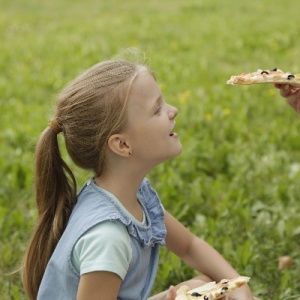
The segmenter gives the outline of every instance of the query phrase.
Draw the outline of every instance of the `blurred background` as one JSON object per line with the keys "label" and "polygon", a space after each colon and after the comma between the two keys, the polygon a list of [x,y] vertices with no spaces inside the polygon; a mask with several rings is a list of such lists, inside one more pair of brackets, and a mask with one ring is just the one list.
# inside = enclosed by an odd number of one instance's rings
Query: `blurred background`
{"label": "blurred background", "polygon": [[[124,49],[133,47],[144,51],[148,63],[155,72],[166,101],[178,107],[179,111],[176,128],[184,148],[182,155],[157,167],[148,177],[157,190],[165,207],[194,232],[212,244],[240,273],[251,277],[250,287],[262,299],[300,299],[299,271],[300,217],[300,147],[300,119],[287,105],[272,85],[230,86],[225,84],[231,75],[276,67],[294,73],[300,72],[300,1],[258,0],[247,1],[187,0],[142,1],[98,0],[74,1],[0,0],[0,227],[0,299],[26,299],[18,272],[36,215],[33,189],[34,179],[34,151],[36,142],[52,115],[57,93],[80,72],[98,62],[113,57]],[[196,274],[162,248],[158,277],[153,292],[157,292]],[[79,186],[91,175],[76,168],[65,154],[65,158],[75,171]],[[278,267],[279,259],[283,256],[290,257],[290,264]]]}

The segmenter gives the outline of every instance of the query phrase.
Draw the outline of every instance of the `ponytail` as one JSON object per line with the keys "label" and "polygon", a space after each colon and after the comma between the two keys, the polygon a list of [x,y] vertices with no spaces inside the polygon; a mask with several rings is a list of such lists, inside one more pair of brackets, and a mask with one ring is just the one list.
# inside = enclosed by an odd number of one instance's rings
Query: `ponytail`
{"label": "ponytail", "polygon": [[35,189],[38,214],[38,219],[29,244],[23,263],[22,278],[24,287],[30,299],[36,299],[40,283],[48,262],[66,226],[73,207],[76,201],[76,181],[72,172],[61,157],[57,137],[58,130],[54,130],[53,126],[50,125],[42,134],[37,145],[35,154],[36,168]]}

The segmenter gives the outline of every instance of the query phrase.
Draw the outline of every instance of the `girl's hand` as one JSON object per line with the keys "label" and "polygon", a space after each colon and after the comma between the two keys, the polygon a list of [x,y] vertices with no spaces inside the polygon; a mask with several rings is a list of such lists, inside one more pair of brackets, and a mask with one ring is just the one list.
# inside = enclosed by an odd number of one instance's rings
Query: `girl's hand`
{"label": "girl's hand", "polygon": [[176,296],[176,288],[174,286],[170,286],[169,290],[168,290],[166,295],[165,300],[174,300]]}
{"label": "girl's hand", "polygon": [[299,87],[295,87],[291,85],[285,84],[274,84],[275,88],[279,89],[280,93],[281,96],[285,98],[290,106],[300,115],[300,89]]}
{"label": "girl's hand", "polygon": [[222,300],[254,300],[257,298],[254,298],[248,285],[245,285],[228,294],[224,299],[222,297]]}

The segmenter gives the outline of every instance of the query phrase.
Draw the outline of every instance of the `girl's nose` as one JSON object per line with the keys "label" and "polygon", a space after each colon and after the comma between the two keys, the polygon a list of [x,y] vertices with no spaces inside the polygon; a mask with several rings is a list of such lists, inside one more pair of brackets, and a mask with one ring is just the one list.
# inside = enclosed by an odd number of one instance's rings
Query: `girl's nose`
{"label": "girl's nose", "polygon": [[170,106],[169,117],[170,119],[174,119],[178,114],[179,112],[177,108],[173,106]]}

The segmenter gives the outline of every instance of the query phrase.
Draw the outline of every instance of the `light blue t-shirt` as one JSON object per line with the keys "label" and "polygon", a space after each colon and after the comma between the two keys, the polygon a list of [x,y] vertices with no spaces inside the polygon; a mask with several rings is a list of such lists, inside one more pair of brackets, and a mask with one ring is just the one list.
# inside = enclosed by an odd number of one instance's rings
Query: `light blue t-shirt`
{"label": "light blue t-shirt", "polygon": [[[124,279],[132,259],[132,251],[130,238],[125,226],[119,222],[106,221],[93,227],[78,240],[73,249],[72,258],[73,267],[78,271],[80,275],[87,273],[98,271],[107,271],[112,272],[120,276],[122,280]],[[125,214],[136,223],[142,226],[145,226],[145,215],[143,210],[143,221],[140,222],[132,216],[115,196],[111,193],[103,189],[104,192],[110,196],[112,200],[116,202]]]}
{"label": "light blue t-shirt", "polygon": [[95,226],[80,238],[73,249],[72,260],[74,267],[80,275],[87,273],[98,271],[107,271],[115,273],[120,276],[123,281],[130,264],[132,257],[132,252],[129,237],[125,227],[118,222],[106,221]]}

